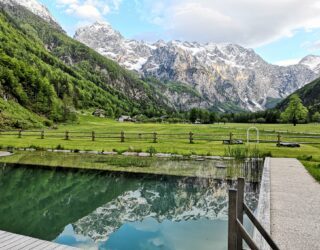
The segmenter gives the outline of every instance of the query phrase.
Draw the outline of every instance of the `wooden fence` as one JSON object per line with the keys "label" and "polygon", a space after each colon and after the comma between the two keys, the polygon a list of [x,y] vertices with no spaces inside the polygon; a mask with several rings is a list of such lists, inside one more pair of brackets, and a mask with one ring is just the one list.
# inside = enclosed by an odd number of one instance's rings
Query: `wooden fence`
{"label": "wooden fence", "polygon": [[[34,130],[0,130],[0,137],[32,138],[47,139],[80,140],[103,141],[117,141],[122,143],[132,141],[141,141],[153,143],[164,142],[184,141],[191,144],[195,143],[198,141],[212,142],[219,141],[228,144],[239,144],[242,142],[247,142],[247,133],[223,133],[219,132],[207,133],[196,133],[191,131],[188,133],[168,133],[146,132],[127,132],[123,131],[117,132],[104,132],[88,131],[84,132],[74,131]],[[252,137],[248,142],[263,143],[274,143],[279,144],[282,142],[295,142],[301,144],[320,144],[320,135],[316,134],[295,134],[266,132],[264,133],[260,133],[259,139]]]}
{"label": "wooden fence", "polygon": [[244,201],[244,188],[245,182],[244,178],[238,178],[238,185],[237,190],[233,189],[229,189],[229,197],[228,220],[228,250],[243,250],[243,239],[251,249],[254,250],[260,250],[256,242],[254,242],[252,238],[243,225],[243,218],[245,213],[253,224],[255,226],[262,236],[273,250],[279,250],[279,248],[273,240],[270,235],[263,227],[255,217],[251,210],[247,206]]}

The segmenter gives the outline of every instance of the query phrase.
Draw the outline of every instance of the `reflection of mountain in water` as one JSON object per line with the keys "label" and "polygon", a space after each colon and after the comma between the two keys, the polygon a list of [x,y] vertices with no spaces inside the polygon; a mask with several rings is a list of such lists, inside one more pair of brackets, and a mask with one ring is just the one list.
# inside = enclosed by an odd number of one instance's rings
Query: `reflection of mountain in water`
{"label": "reflection of mountain in water", "polygon": [[[142,221],[146,218],[153,217],[159,222],[166,220],[175,221],[182,221],[194,220],[204,218],[212,220],[217,219],[227,219],[227,189],[235,184],[228,184],[222,180],[218,182],[208,179],[202,179],[192,180],[188,178],[167,182],[141,183],[138,189],[127,191],[117,197],[76,222],[73,226],[76,233],[81,235],[88,236],[95,241],[106,241],[110,235],[127,222],[133,222]],[[256,206],[258,198],[255,185],[246,185],[246,202],[253,210]]]}
{"label": "reflection of mountain in water", "polygon": [[[89,236],[96,240],[108,237],[108,235],[119,228],[126,221],[138,221],[150,216],[159,221],[168,220],[191,220],[199,217],[212,218],[225,218],[226,192],[227,184],[221,181],[217,182],[211,180],[173,177],[151,176],[137,177],[93,171],[75,171],[45,170],[38,167],[13,167],[0,167],[0,229],[11,232],[47,240],[55,240],[64,230],[67,225],[74,224],[77,231],[85,236]],[[246,180],[251,180],[256,171],[251,171],[251,166],[245,166],[238,168],[229,167],[220,169],[223,175],[238,176],[232,170],[241,170],[241,175],[246,176]],[[209,163],[197,162],[196,164],[205,171]]]}

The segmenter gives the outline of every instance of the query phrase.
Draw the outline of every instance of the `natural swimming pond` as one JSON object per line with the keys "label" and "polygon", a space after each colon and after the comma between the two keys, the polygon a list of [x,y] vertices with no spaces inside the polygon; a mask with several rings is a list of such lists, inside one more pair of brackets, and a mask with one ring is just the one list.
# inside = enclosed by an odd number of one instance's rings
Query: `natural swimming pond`
{"label": "natural swimming pond", "polygon": [[[11,232],[87,249],[192,249],[227,249],[227,208],[228,203],[227,194],[228,188],[237,185],[234,181],[228,181],[212,176],[208,178],[175,177],[137,174],[121,174],[81,170],[42,169],[30,166],[10,166],[0,167],[0,229]],[[228,171],[240,173],[246,177],[246,202],[253,211],[257,206],[260,178],[263,164],[255,162],[236,164],[225,163],[227,167],[222,166],[220,161],[204,161],[196,164],[216,164],[217,172]],[[238,168],[237,172],[231,168]]]}

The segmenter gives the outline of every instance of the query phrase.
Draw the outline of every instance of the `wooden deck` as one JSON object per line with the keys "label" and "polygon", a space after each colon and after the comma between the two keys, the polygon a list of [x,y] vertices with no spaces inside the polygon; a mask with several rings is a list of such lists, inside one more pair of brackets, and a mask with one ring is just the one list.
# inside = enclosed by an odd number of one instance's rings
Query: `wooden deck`
{"label": "wooden deck", "polygon": [[11,233],[3,231],[0,230],[0,249],[3,250],[16,250],[20,249],[27,250],[54,250],[74,250],[79,249],[73,247],[62,245],[51,242],[29,237]]}

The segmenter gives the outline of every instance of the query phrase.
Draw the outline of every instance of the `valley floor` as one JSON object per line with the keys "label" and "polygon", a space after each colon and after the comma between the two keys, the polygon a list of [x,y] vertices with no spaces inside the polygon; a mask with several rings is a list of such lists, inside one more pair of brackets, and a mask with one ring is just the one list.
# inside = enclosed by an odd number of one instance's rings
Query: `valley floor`
{"label": "valley floor", "polygon": [[[320,124],[306,124],[294,126],[287,124],[221,124],[205,125],[183,124],[155,124],[121,123],[108,119],[92,117],[93,116],[81,116],[78,124],[72,124],[60,125],[56,130],[44,130],[44,139],[41,139],[41,131],[29,132],[23,132],[20,139],[17,132],[0,132],[0,146],[3,148],[9,147],[20,148],[26,148],[31,147],[39,149],[45,148],[51,149],[93,150],[101,152],[106,152],[115,151],[120,154],[127,151],[144,152],[150,151],[155,152],[178,154],[187,156],[194,155],[230,156],[230,150],[240,154],[245,150],[254,152],[258,150],[260,155],[264,156],[297,158],[301,160],[311,174],[320,182]],[[270,141],[267,143],[251,143],[245,146],[232,145],[232,146],[222,144],[222,141],[230,139],[230,133],[233,133],[233,139],[241,139],[246,143],[247,129],[253,126],[260,130],[260,139]],[[296,142],[302,143],[300,148],[285,148],[276,146],[278,134],[281,131],[281,141]],[[190,144],[189,132],[193,132],[193,143]],[[157,133],[157,143],[154,143],[153,132]],[[256,139],[256,135],[252,130],[250,139]],[[124,131],[124,142],[121,142],[121,131]],[[68,140],[65,139],[66,131],[68,131]],[[94,131],[94,142],[92,139],[92,131]],[[137,138],[140,133],[142,137]]]}

